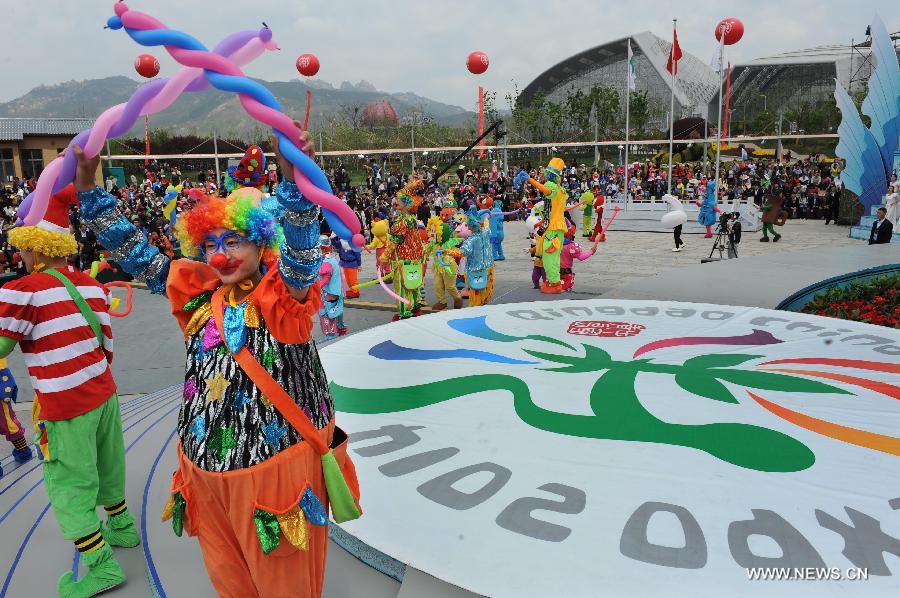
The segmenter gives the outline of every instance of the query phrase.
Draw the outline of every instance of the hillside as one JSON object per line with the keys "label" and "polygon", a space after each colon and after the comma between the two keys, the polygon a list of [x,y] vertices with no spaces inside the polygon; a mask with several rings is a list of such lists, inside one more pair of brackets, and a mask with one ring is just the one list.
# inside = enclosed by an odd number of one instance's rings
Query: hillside
{"label": "hillside", "polygon": [[[338,87],[320,80],[313,80],[309,83],[293,80],[285,82],[262,82],[276,96],[288,113],[301,119],[305,113],[307,88],[313,92],[310,128],[314,130],[333,121],[349,122],[355,108],[361,111],[370,102],[386,98],[391,102],[401,120],[413,113],[425,114],[439,124],[462,125],[473,122],[475,114],[457,106],[446,104],[408,92],[389,93],[376,90],[370,83],[363,81],[356,84],[344,82]],[[23,96],[6,103],[0,103],[0,117],[96,117],[109,106],[126,101],[140,83],[122,76],[100,79],[68,82],[35,88]],[[260,125],[246,115],[235,96],[214,90],[200,93],[184,94],[164,113],[150,117],[153,128],[165,128],[176,134],[209,134],[214,128],[222,136],[234,138],[249,138],[262,129]],[[144,123],[140,123],[131,133],[142,136]]]}

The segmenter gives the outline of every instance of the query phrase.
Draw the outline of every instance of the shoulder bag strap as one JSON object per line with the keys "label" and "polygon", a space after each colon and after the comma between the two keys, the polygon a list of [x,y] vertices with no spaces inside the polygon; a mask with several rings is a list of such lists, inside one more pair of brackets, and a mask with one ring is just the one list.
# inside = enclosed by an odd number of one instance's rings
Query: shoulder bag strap
{"label": "shoulder bag strap", "polygon": [[[319,432],[305,414],[283,388],[253,356],[245,346],[237,352],[232,354],[238,364],[258,388],[271,402],[276,409],[301,435],[321,456],[329,452],[329,448],[320,436]],[[223,329],[224,301],[224,288],[220,287],[212,296],[212,316],[223,342],[227,346]]]}
{"label": "shoulder bag strap", "polygon": [[101,349],[103,349],[103,340],[101,324],[94,311],[88,304],[77,288],[65,275],[54,269],[49,269],[43,272],[50,275],[61,282],[96,336]]}

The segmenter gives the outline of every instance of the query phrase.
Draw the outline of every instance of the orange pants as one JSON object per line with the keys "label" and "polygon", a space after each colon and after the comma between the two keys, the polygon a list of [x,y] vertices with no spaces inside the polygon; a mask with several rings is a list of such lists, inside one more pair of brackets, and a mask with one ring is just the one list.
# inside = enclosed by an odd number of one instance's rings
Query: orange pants
{"label": "orange pants", "polygon": [[[197,536],[210,580],[219,596],[237,598],[320,597],[323,590],[328,541],[328,526],[309,525],[309,551],[301,551],[282,537],[279,546],[268,555],[263,553],[255,528],[254,513],[257,507],[270,512],[283,512],[295,507],[308,484],[328,510],[327,495],[319,454],[302,442],[257,465],[248,468],[222,473],[207,472],[194,465],[179,448],[180,467],[173,479],[173,492],[180,491],[186,502],[184,530],[190,535]],[[319,431],[326,441],[330,441],[334,423]]]}
{"label": "orange pants", "polygon": [[356,268],[352,268],[346,267],[342,268],[348,289],[352,290],[353,287],[358,284],[358,274],[359,270]]}

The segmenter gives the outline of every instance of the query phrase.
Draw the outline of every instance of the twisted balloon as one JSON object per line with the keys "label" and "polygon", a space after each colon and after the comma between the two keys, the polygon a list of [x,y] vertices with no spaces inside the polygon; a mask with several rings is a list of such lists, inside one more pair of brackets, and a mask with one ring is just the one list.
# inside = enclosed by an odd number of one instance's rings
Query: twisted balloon
{"label": "twisted balloon", "polygon": [[[166,109],[183,93],[201,91],[210,87],[201,68],[181,68],[170,80],[165,78],[153,81],[139,87],[127,102],[109,108],[97,119],[93,127],[81,132],[72,139],[64,157],[52,160],[41,174],[36,189],[25,198],[18,211],[19,224],[33,225],[40,221],[44,215],[50,197],[61,190],[74,179],[77,161],[71,149],[72,145],[77,145],[83,149],[88,157],[97,156],[106,140],[123,134],[130,130],[141,116],[155,114]],[[271,32],[266,28],[258,31],[241,31],[224,38],[214,50],[216,54],[227,56],[237,64],[248,64],[266,50],[273,50],[278,48],[271,38]]]}
{"label": "twisted balloon", "polygon": [[185,67],[202,68],[206,79],[212,86],[223,91],[236,93],[240,102],[250,116],[273,129],[278,139],[279,152],[294,166],[294,178],[301,193],[322,208],[331,230],[358,248],[366,242],[360,233],[360,223],[353,211],[342,201],[333,195],[327,178],[315,162],[300,150],[293,140],[299,140],[301,131],[285,113],[276,98],[263,85],[248,78],[234,60],[209,50],[189,34],[167,28],[163,23],[146,14],[130,10],[123,1],[114,6],[116,16],[109,19],[108,26],[115,30],[123,28],[134,41],[145,46],[163,46],[174,59]]}

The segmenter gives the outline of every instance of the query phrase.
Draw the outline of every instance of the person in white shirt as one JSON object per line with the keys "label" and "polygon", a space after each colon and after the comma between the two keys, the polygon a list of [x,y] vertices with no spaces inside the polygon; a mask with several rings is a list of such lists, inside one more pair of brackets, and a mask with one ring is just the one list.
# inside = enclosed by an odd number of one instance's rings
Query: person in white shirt
{"label": "person in white shirt", "polygon": [[900,219],[900,194],[898,194],[896,186],[890,185],[888,189],[888,193],[885,199],[886,217],[894,226],[897,226]]}

